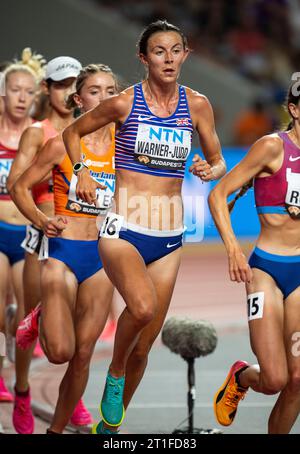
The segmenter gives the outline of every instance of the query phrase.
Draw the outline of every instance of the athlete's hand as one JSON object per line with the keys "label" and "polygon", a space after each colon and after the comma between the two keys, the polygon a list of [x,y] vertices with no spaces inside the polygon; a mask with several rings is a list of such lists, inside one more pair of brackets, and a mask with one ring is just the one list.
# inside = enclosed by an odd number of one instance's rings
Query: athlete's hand
{"label": "athlete's hand", "polygon": [[204,160],[197,154],[195,154],[193,158],[193,164],[190,166],[189,171],[190,172],[194,175],[198,177],[203,181],[210,181],[214,179],[215,179],[215,177],[213,171],[213,167]]}
{"label": "athlete's hand", "polygon": [[78,173],[77,177],[78,179],[76,189],[76,195],[81,199],[89,204],[93,204],[96,205],[96,199],[97,201],[96,193],[96,189],[99,188],[103,190],[106,189],[106,186],[99,183],[92,178],[88,169],[83,169]]}
{"label": "athlete's hand", "polygon": [[253,275],[252,271],[243,252],[239,249],[236,249],[228,253],[229,271],[231,281],[249,283],[251,282]]}
{"label": "athlete's hand", "polygon": [[58,215],[54,217],[49,219],[45,222],[43,226],[43,230],[46,236],[50,238],[56,237],[61,235],[62,231],[67,227],[67,218],[63,216]]}

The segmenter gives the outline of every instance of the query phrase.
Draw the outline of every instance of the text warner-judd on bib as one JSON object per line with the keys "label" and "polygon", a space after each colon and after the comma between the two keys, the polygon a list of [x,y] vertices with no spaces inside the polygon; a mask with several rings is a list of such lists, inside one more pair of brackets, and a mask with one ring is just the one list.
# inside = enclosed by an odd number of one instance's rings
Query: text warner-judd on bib
{"label": "text warner-judd on bib", "polygon": [[174,128],[156,126],[147,124],[139,124],[136,139],[134,157],[137,161],[149,167],[157,167],[165,169],[172,169],[177,170],[183,168],[191,149],[191,131],[183,129],[179,130]]}

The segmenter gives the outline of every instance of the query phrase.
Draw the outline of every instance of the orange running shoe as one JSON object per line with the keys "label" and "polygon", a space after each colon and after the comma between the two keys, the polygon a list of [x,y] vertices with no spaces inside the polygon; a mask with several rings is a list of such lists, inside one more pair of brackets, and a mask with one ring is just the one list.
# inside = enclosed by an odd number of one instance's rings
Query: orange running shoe
{"label": "orange running shoe", "polygon": [[20,323],[17,329],[16,336],[16,344],[20,349],[25,350],[31,346],[34,341],[38,338],[38,322],[41,311],[41,304],[39,303]]}
{"label": "orange running shoe", "polygon": [[248,388],[244,388],[240,386],[237,380],[236,375],[237,372],[240,372],[250,366],[247,362],[243,361],[236,361],[232,366],[229,372],[223,385],[219,389],[215,395],[214,400],[214,410],[217,421],[223,426],[227,426],[231,425],[235,417],[237,410],[238,405],[240,400],[244,398]]}

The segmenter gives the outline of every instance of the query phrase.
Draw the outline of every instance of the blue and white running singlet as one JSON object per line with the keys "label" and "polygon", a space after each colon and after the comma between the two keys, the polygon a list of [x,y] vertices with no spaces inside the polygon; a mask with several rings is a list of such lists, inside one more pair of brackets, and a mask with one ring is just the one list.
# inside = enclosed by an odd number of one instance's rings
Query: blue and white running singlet
{"label": "blue and white running singlet", "polygon": [[116,154],[115,159],[116,169],[124,169],[147,174],[164,177],[184,178],[185,163],[191,150],[191,145],[193,128],[186,95],[186,91],[183,86],[179,85],[179,100],[176,110],[173,115],[165,118],[158,117],[151,112],[146,102],[143,92],[142,82],[134,86],[134,97],[132,109],[128,117],[116,135]]}

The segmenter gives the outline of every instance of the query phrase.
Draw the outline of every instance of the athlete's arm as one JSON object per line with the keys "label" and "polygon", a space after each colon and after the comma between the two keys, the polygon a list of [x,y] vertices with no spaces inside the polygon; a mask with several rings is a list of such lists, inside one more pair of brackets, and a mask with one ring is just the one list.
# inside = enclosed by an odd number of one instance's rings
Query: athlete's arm
{"label": "athlete's arm", "polygon": [[200,177],[204,181],[208,181],[222,177],[226,172],[226,165],[222,155],[220,143],[215,129],[215,125],[213,111],[210,103],[206,97],[195,92],[190,96],[189,105],[194,126],[198,133],[202,150],[206,160],[202,160],[200,156],[196,154],[193,159],[194,164],[189,169],[193,174]]}
{"label": "athlete's arm", "polygon": [[43,131],[40,127],[31,126],[24,131],[22,135],[20,140],[19,147],[16,157],[13,162],[9,175],[7,182],[7,188],[10,193],[12,187],[21,174],[29,167],[34,160],[36,155],[38,151],[42,145],[44,136]]}
{"label": "athlete's arm", "polygon": [[53,167],[61,162],[65,154],[65,149],[61,137],[57,137],[49,140],[39,153],[36,160],[33,163],[19,178],[13,186],[11,190],[11,195],[15,203],[24,216],[30,220],[35,225],[39,228],[43,229],[48,236],[57,236],[65,227],[63,218],[60,223],[55,222],[54,225],[48,226],[49,218],[38,209],[34,202],[31,192],[31,188],[36,184],[43,180],[48,173],[52,171]]}
{"label": "athlete's arm", "polygon": [[[119,95],[109,98],[100,103],[97,107],[83,115],[66,128],[63,133],[63,139],[68,154],[73,164],[76,162],[81,161],[81,155],[80,138],[93,132],[105,126],[110,123],[115,122],[113,123],[123,122],[127,115],[128,111],[128,106],[130,99],[128,95],[124,92]],[[95,202],[96,198],[96,188],[103,188],[103,186],[98,183],[91,177],[88,169],[82,169],[78,175],[78,181],[76,189],[77,196],[90,204]]]}
{"label": "athlete's arm", "polygon": [[262,171],[270,168],[272,161],[276,160],[282,151],[282,145],[281,141],[278,137],[266,136],[257,141],[251,148],[243,160],[228,173],[221,180],[210,193],[208,200],[212,216],[218,229],[226,248],[229,262],[229,273],[232,281],[242,282],[249,282],[252,276],[252,272],[248,265],[245,257],[236,238],[232,228],[227,202],[227,197],[237,190],[247,182],[252,179]]}

